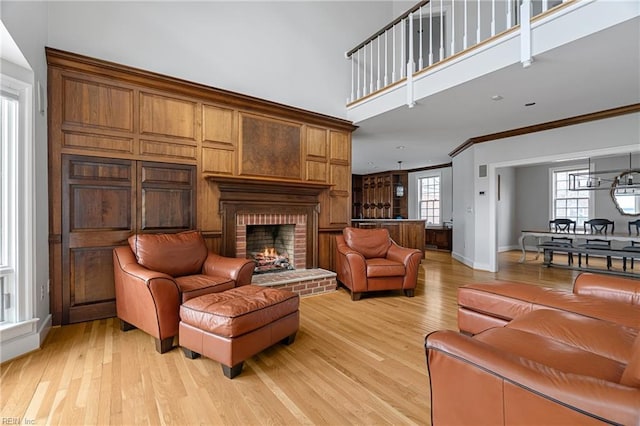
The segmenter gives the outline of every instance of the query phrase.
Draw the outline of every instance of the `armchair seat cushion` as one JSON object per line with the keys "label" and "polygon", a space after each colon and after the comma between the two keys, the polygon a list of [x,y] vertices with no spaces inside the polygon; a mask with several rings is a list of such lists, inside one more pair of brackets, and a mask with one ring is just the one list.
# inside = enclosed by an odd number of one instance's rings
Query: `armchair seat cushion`
{"label": "armchair seat cushion", "polygon": [[182,303],[194,298],[208,293],[224,291],[235,287],[235,282],[227,277],[206,275],[202,274],[194,274],[196,275],[185,276],[174,278],[179,287],[182,295]]}
{"label": "armchair seat cushion", "polygon": [[372,258],[366,260],[367,276],[371,278],[378,277],[386,277],[403,276],[407,273],[404,264],[391,260],[383,258]]}

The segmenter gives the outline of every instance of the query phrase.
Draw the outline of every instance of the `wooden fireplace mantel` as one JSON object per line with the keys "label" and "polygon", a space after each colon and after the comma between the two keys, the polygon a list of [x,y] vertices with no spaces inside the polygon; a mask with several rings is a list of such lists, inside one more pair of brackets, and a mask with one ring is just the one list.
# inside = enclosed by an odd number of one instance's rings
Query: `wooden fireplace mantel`
{"label": "wooden fireplace mantel", "polygon": [[239,192],[244,193],[283,194],[287,194],[297,196],[306,196],[304,195],[316,196],[326,189],[330,189],[333,185],[328,183],[303,181],[285,180],[278,178],[271,179],[267,178],[225,176],[209,174],[203,176],[209,181],[217,184],[221,194],[226,193],[235,193]]}

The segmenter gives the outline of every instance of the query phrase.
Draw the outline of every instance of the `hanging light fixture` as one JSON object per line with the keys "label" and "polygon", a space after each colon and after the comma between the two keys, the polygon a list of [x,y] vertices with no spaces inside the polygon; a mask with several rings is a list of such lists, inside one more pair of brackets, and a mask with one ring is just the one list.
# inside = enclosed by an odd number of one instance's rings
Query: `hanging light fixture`
{"label": "hanging light fixture", "polygon": [[[401,176],[399,176],[398,181],[395,187],[395,196],[399,198],[403,197],[405,192],[405,190],[404,186],[402,182]],[[398,161],[399,167],[399,171],[401,171],[401,167],[402,161]]]}
{"label": "hanging light fixture", "polygon": [[603,170],[599,171],[591,170],[590,157],[588,160],[588,169],[586,172],[574,173],[569,174],[569,191],[599,190],[609,190],[613,187],[620,189],[633,189],[633,192],[637,192],[636,189],[640,187],[638,180],[638,176],[640,173],[640,169],[632,169],[631,160],[632,155],[630,152],[629,157],[629,170]]}

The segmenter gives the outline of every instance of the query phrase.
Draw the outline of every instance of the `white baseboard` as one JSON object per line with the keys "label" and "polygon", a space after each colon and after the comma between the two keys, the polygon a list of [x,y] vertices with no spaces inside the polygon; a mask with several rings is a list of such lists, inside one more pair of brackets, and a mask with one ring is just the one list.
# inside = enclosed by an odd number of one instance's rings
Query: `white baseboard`
{"label": "white baseboard", "polygon": [[0,363],[10,360],[41,348],[42,343],[48,334],[51,328],[52,318],[50,313],[36,331],[34,321],[37,321],[37,318],[10,327],[14,330],[4,332],[4,334],[11,336],[6,340],[0,341]]}

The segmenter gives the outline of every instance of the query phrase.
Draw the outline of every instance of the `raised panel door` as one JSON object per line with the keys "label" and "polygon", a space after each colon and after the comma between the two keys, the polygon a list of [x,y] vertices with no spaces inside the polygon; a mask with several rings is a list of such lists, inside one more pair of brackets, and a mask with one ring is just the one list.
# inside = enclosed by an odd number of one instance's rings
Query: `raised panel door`
{"label": "raised panel door", "polygon": [[113,316],[115,312],[112,253],[114,247],[122,244],[134,230],[135,210],[135,171],[134,162],[126,160],[105,159],[94,157],[63,155],[62,160],[62,283],[62,323],[66,324]]}
{"label": "raised panel door", "polygon": [[195,166],[145,162],[137,163],[138,171],[138,183],[140,198],[140,202],[138,226],[139,230],[145,232],[174,232],[187,230],[195,228],[196,197],[195,188]]}

